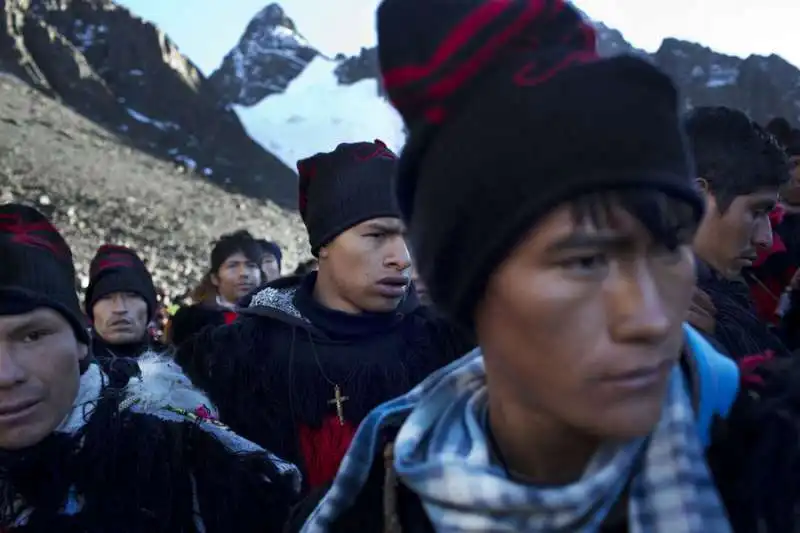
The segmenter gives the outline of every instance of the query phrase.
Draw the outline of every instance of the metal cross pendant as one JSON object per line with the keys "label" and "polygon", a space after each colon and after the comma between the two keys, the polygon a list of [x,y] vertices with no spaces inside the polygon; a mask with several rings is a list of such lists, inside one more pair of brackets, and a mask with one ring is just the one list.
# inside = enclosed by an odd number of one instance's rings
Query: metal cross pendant
{"label": "metal cross pendant", "polygon": [[337,416],[341,425],[343,426],[345,422],[343,414],[343,403],[350,398],[346,396],[342,396],[341,390],[339,386],[335,384],[334,389],[334,398],[328,401],[328,404],[336,406]]}

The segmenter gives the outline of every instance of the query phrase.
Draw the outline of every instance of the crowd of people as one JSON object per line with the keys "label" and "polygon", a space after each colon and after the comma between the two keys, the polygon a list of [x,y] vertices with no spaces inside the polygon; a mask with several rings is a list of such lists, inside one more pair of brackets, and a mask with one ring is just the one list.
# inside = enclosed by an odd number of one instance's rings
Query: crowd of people
{"label": "crowd of people", "polygon": [[707,106],[680,113],[675,85],[660,70],[638,57],[598,58],[594,30],[564,0],[383,0],[377,13],[380,63],[387,95],[405,122],[409,137],[399,157],[379,140],[344,143],[298,162],[299,207],[314,259],[285,276],[280,246],[243,230],[221,236],[210,251],[208,271],[186,304],[164,313],[147,267],[135,250],[110,243],[98,247],[82,303],[75,289],[75,266],[69,246],[45,215],[25,204],[0,204],[0,532],[55,533],[406,532],[788,533],[800,529],[800,273],[800,131],[780,116],[762,126],[737,109]]}

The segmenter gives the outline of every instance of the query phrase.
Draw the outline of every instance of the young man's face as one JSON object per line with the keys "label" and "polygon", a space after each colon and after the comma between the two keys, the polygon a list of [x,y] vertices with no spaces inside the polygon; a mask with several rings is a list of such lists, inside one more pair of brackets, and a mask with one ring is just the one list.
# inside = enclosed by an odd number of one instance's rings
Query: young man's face
{"label": "young man's face", "polygon": [[612,209],[609,227],[600,229],[590,222],[578,223],[568,207],[559,208],[542,220],[490,277],[484,299],[479,303],[475,317],[477,337],[484,351],[491,406],[496,403],[514,427],[550,428],[561,434],[623,439],[649,434],[659,419],[669,376],[678,360],[683,340],[682,325],[688,310],[695,279],[693,257],[688,244],[671,250],[655,242],[636,219],[620,209]]}
{"label": "young man's face", "polygon": [[347,230],[320,251],[319,276],[324,277],[327,285],[333,288],[336,309],[351,313],[391,311],[395,309],[406,295],[410,281],[410,256],[404,237],[404,227],[401,221],[395,218],[379,218],[364,222]]}
{"label": "young man's face", "polygon": [[234,303],[259,286],[262,273],[259,265],[240,252],[228,257],[219,268],[218,272],[212,275],[212,282],[215,286],[219,295],[226,301]]}
{"label": "young man's face", "polygon": [[274,254],[268,252],[263,255],[261,263],[261,269],[264,276],[264,281],[269,282],[273,281],[281,276],[280,267],[280,263]]}
{"label": "young man's face", "polygon": [[751,266],[757,257],[759,248],[769,248],[772,244],[772,231],[769,215],[776,205],[778,198],[778,190],[770,190],[736,197],[723,213],[720,209],[713,193],[706,193],[706,212],[695,239],[694,247],[698,257],[711,265],[722,275],[729,278],[737,277],[743,268]]}
{"label": "young man's face", "polygon": [[41,441],[55,430],[70,412],[78,391],[80,374],[78,362],[87,356],[87,346],[79,343],[69,323],[58,312],[45,308],[41,308],[32,312],[20,315],[0,315],[0,449],[13,450],[29,447]]}
{"label": "young man's face", "polygon": [[94,329],[105,342],[114,345],[138,342],[144,339],[149,321],[147,303],[139,294],[118,292],[112,293],[97,300],[94,305],[92,311]]}

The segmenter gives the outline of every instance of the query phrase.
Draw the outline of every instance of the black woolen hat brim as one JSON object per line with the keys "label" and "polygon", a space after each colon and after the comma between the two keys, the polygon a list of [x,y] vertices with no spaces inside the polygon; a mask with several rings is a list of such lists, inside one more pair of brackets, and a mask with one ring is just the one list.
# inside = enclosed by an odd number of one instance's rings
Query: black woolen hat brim
{"label": "black woolen hat brim", "polygon": [[308,231],[312,254],[317,258],[320,248],[329,244],[340,235],[351,228],[368,220],[380,218],[400,218],[401,214],[396,199],[393,188],[393,180],[397,165],[397,160],[384,158],[375,158],[358,164],[322,170],[340,175],[315,177],[309,188],[309,205],[304,222]]}
{"label": "black woolen hat brim", "polygon": [[15,315],[26,314],[40,308],[50,308],[61,314],[73,328],[76,337],[80,343],[89,345],[89,336],[87,324],[80,316],[76,316],[74,311],[58,302],[43,295],[23,288],[22,287],[0,287],[0,315]]}
{"label": "black woolen hat brim", "polygon": [[693,167],[679,120],[677,94],[670,80],[652,65],[630,56],[570,67],[539,86],[518,88],[508,81],[512,76],[499,72],[475,89],[472,98],[441,126],[412,126],[410,139],[400,158],[397,192],[421,277],[427,282],[432,300],[461,325],[471,329],[475,307],[482,297],[489,276],[538,221],[559,205],[589,193],[620,188],[645,187],[661,190],[692,205],[699,221],[703,211],[703,201],[693,182]]}

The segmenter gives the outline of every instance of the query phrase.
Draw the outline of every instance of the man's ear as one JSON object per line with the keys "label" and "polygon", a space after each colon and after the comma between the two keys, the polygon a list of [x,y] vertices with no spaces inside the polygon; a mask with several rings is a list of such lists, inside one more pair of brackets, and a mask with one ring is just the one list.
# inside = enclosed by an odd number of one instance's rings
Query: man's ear
{"label": "man's ear", "polygon": [[318,253],[319,259],[324,259],[328,257],[329,253],[329,251],[327,247],[320,247],[319,254]]}
{"label": "man's ear", "polygon": [[220,284],[218,276],[216,274],[212,273],[213,274],[210,274],[209,278],[211,282],[214,287],[219,288],[219,284]]}
{"label": "man's ear", "polygon": [[705,195],[710,194],[710,186],[708,182],[705,178],[700,177],[695,179],[695,184],[701,192]]}

